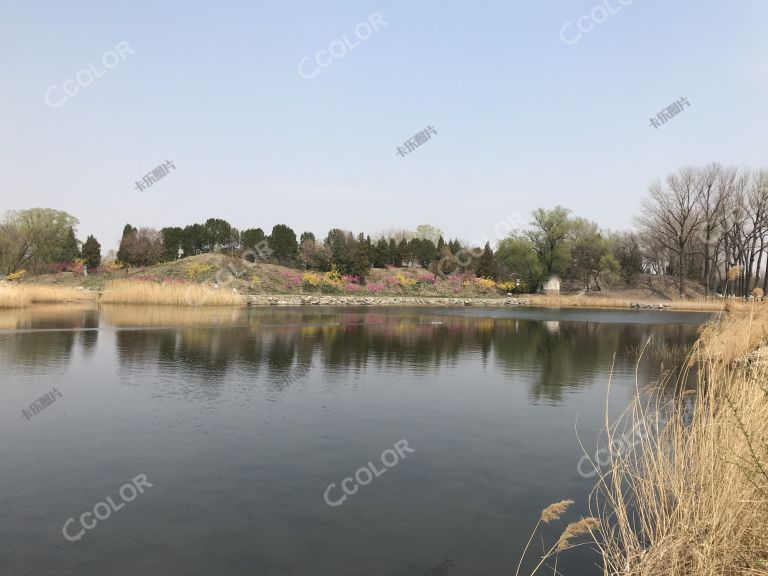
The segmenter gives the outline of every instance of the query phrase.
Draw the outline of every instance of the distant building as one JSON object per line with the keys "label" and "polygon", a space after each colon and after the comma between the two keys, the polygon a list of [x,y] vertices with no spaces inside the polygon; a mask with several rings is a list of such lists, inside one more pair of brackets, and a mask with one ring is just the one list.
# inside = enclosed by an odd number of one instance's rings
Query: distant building
{"label": "distant building", "polygon": [[544,283],[543,290],[543,294],[560,294],[560,289],[561,279],[558,275],[553,275]]}

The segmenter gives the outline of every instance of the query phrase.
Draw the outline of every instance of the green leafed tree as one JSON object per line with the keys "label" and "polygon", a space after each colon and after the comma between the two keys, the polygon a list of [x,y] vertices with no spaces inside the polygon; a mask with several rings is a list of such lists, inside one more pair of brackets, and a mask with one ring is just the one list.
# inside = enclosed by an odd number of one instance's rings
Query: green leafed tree
{"label": "green leafed tree", "polygon": [[500,242],[496,254],[496,258],[501,278],[505,280],[514,279],[522,279],[531,290],[535,290],[541,283],[544,277],[545,271],[531,242],[527,236],[518,234],[512,234]]}
{"label": "green leafed tree", "polygon": [[571,223],[571,254],[572,262],[571,266],[575,274],[585,283],[585,289],[589,292],[594,282],[594,287],[597,291],[601,290],[600,281],[601,274],[612,277],[619,271],[619,265],[611,251],[611,243],[599,230],[597,224],[582,218],[576,218]]}
{"label": "green leafed tree", "polygon": [[0,224],[0,265],[5,275],[25,268],[31,272],[42,272],[65,250],[70,241],[70,229],[74,234],[74,229],[78,223],[77,219],[65,212],[46,208],[35,208],[27,210],[7,212]]}
{"label": "green leafed tree", "polygon": [[532,229],[526,233],[547,277],[553,274],[563,274],[570,263],[570,253],[568,241],[572,226],[569,210],[557,205],[554,209],[548,211],[540,208],[533,212]]}

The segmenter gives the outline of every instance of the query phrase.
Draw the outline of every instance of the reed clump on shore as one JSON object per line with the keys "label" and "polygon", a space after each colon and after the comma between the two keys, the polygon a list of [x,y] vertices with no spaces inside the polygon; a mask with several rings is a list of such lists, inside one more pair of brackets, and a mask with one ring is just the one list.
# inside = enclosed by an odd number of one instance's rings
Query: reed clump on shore
{"label": "reed clump on shore", "polygon": [[[635,576],[768,575],[768,305],[754,304],[733,307],[727,320],[706,327],[691,354],[689,367],[696,372],[694,389],[685,388],[682,381],[661,383],[656,395],[638,387],[635,401],[619,422],[606,423],[611,459],[607,468],[602,469],[589,506],[599,525],[591,532],[603,559],[603,574],[614,576]],[[661,388],[676,390],[671,404],[662,400]],[[632,429],[631,450],[626,450],[626,434],[619,440],[620,432]]]}
{"label": "reed clump on shore", "polygon": [[[610,308],[623,308],[628,309],[636,301],[619,298],[599,296],[556,294],[549,295],[530,295],[526,296],[534,306],[557,307]],[[668,310],[691,311],[720,311],[724,309],[723,299],[702,299],[674,300],[661,300],[656,303],[663,304]],[[650,303],[644,301],[640,304]]]}
{"label": "reed clump on shore", "polygon": [[189,283],[174,284],[164,284],[148,281],[122,280],[113,280],[106,284],[100,302],[114,304],[196,306],[243,306],[244,302],[240,294],[226,289],[214,289],[205,285]]}
{"label": "reed clump on shore", "polygon": [[97,299],[97,294],[76,288],[51,285],[20,284],[0,286],[0,309],[22,308],[33,303],[63,303],[76,301],[93,300]]}

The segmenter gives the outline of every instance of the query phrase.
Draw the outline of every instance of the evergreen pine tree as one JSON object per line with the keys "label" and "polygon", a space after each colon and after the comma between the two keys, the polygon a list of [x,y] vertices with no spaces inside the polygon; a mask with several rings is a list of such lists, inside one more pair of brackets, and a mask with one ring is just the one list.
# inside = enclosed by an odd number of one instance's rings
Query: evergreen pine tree
{"label": "evergreen pine tree", "polygon": [[479,259],[479,260],[476,272],[476,276],[495,280],[498,273],[498,269],[495,257],[488,241],[487,242]]}
{"label": "evergreen pine tree", "polygon": [[117,254],[117,260],[122,263],[128,265],[132,264],[128,249],[135,241],[137,236],[137,230],[129,224],[126,224],[124,228]]}
{"label": "evergreen pine tree", "polygon": [[85,260],[85,263],[89,269],[95,269],[99,267],[101,263],[101,246],[100,244],[93,235],[89,235],[82,247],[82,256]]}
{"label": "evergreen pine tree", "polygon": [[397,243],[394,238],[390,238],[388,245],[389,250],[388,254],[389,264],[398,267],[402,266],[402,262],[399,256]]}
{"label": "evergreen pine tree", "polygon": [[56,261],[61,262],[70,262],[79,257],[80,255],[80,249],[72,227],[69,227],[69,229],[58,253],[55,258]]}
{"label": "evergreen pine tree", "polygon": [[364,242],[358,242],[356,247],[354,260],[353,263],[353,274],[359,277],[361,286],[366,284],[366,278],[370,271],[371,265],[369,258],[369,253],[367,244]]}

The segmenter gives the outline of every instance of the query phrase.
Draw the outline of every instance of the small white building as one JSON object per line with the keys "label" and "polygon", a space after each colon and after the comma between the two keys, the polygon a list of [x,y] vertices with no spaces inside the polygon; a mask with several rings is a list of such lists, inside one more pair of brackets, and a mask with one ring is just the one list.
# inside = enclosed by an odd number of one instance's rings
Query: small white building
{"label": "small white building", "polygon": [[543,292],[545,295],[554,294],[559,294],[560,290],[561,278],[556,275],[552,275],[544,284],[543,288]]}

